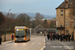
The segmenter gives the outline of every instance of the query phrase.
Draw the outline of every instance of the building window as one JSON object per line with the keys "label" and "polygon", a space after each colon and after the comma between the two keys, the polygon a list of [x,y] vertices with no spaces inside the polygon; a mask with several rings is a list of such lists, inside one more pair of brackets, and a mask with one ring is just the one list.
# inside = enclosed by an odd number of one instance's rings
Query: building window
{"label": "building window", "polygon": [[69,34],[69,32],[70,31],[66,30],[66,34]]}
{"label": "building window", "polygon": [[66,21],[66,26],[68,26],[68,21]]}
{"label": "building window", "polygon": [[63,10],[61,10],[61,16],[63,16]]}
{"label": "building window", "polygon": [[58,21],[56,21],[56,27],[58,27]]}
{"label": "building window", "polygon": [[75,22],[74,20],[73,27],[75,27]]}

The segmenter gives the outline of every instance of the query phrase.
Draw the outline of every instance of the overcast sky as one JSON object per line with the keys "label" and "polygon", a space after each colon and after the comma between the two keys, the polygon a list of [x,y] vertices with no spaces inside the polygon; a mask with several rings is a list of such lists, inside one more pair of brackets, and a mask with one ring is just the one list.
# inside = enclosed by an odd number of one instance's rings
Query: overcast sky
{"label": "overcast sky", "polygon": [[14,13],[37,13],[38,12],[42,14],[49,15],[56,15],[56,9],[54,8],[56,8],[65,0],[0,0],[0,11],[7,12],[8,12],[10,8],[12,10],[9,12]]}

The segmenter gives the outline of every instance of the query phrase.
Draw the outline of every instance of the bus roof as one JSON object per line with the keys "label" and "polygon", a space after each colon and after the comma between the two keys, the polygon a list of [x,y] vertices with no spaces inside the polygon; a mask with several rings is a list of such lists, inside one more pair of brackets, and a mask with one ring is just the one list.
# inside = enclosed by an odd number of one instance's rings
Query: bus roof
{"label": "bus roof", "polygon": [[28,27],[24,26],[15,26],[15,29],[30,29]]}

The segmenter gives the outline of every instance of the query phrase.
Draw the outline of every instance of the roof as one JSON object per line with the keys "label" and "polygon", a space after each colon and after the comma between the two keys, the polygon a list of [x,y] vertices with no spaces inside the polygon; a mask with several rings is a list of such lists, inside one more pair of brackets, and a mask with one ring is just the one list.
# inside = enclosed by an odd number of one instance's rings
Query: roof
{"label": "roof", "polygon": [[35,29],[44,28],[43,26],[39,24],[39,25],[35,27]]}
{"label": "roof", "polygon": [[[56,9],[60,9],[67,8],[71,8],[72,6],[72,1],[65,2],[65,1],[59,5]],[[64,5],[68,4],[67,7]]]}
{"label": "roof", "polygon": [[26,29],[30,29],[28,27],[24,26],[15,26],[15,29],[23,29],[21,28]]}

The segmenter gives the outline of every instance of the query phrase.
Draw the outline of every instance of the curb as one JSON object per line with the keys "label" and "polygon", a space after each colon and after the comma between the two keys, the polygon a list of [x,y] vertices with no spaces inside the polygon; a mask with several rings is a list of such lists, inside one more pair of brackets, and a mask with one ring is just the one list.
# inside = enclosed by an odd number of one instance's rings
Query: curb
{"label": "curb", "polygon": [[45,43],[45,38],[44,40],[44,46],[39,50],[45,50],[45,46],[46,48]]}

